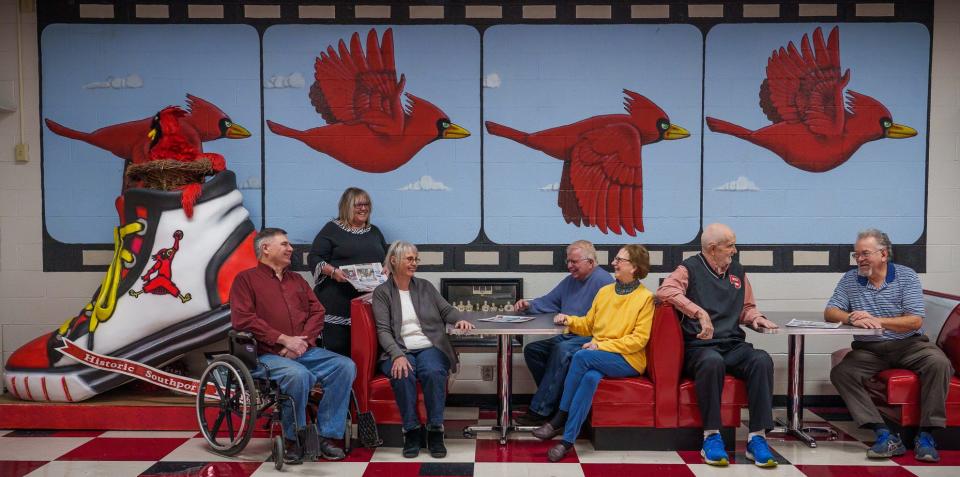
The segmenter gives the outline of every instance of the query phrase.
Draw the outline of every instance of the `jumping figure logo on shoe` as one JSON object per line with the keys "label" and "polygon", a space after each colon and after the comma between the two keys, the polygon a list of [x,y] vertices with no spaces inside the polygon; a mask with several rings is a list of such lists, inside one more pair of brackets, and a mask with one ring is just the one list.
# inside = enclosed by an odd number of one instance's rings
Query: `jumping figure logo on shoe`
{"label": "jumping figure logo on shoe", "polygon": [[172,262],[179,249],[180,240],[184,237],[182,230],[176,230],[173,235],[174,242],[171,247],[161,249],[151,257],[154,262],[153,266],[142,276],[143,286],[140,292],[132,289],[127,293],[132,297],[137,298],[144,293],[159,295],[171,295],[180,299],[182,303],[186,303],[192,298],[190,293],[181,294],[180,290],[172,280]]}
{"label": "jumping figure logo on shoe", "polygon": [[730,283],[734,286],[735,289],[740,289],[742,285],[740,278],[735,275],[731,274],[729,276]]}

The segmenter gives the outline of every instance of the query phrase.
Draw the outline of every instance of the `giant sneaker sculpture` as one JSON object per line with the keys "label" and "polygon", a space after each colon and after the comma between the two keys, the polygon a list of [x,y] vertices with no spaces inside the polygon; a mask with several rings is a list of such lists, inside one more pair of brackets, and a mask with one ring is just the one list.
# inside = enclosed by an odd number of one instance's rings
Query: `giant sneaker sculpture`
{"label": "giant sneaker sculpture", "polygon": [[61,354],[66,340],[92,353],[159,367],[191,350],[222,339],[230,327],[228,293],[236,273],[256,265],[253,247],[254,227],[245,208],[233,172],[220,168],[207,182],[191,168],[188,181],[174,181],[169,190],[142,188],[127,189],[117,201],[122,219],[114,231],[114,254],[104,278],[88,304],[75,316],[65,321],[59,328],[24,345],[13,353],[6,362],[5,385],[14,396],[27,400],[62,401],[82,401],[133,379],[123,374],[87,366]]}

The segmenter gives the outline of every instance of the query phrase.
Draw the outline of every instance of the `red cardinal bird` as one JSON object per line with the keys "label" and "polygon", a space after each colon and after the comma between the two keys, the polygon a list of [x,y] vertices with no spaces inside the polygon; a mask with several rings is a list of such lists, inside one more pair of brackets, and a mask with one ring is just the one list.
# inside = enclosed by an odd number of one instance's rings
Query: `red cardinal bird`
{"label": "red cardinal bird", "polygon": [[753,131],[731,123],[710,117],[705,118],[711,131],[735,136],[772,151],[790,165],[809,172],[825,172],[845,163],[864,143],[883,138],[899,139],[915,136],[917,131],[907,126],[893,123],[891,112],[876,99],[851,90],[847,91],[847,108],[844,103],[844,90],[850,79],[849,68],[841,75],[838,26],[833,28],[825,46],[821,28],[817,27],[813,35],[813,50],[806,34],[802,37],[800,53],[792,42],[774,51],[768,60],[766,71],[767,77],[760,86],[760,106],[772,125]]}
{"label": "red cardinal bird", "polygon": [[290,128],[268,120],[266,125],[276,134],[300,140],[308,146],[360,171],[380,173],[394,170],[411,160],[414,155],[433,140],[463,138],[471,135],[467,130],[451,122],[443,111],[427,101],[408,93],[406,106],[402,105],[400,97],[406,81],[403,74],[397,82],[392,30],[388,28],[382,37],[382,45],[378,45],[376,31],[372,28],[367,35],[367,47],[365,56],[357,33],[352,34],[349,51],[341,39],[338,52],[331,46],[315,60],[315,79],[309,95],[312,104],[328,125],[302,131]]}
{"label": "red cardinal bird", "polygon": [[574,123],[534,133],[526,133],[489,121],[485,123],[488,133],[510,139],[564,161],[557,202],[567,223],[597,227],[604,233],[611,231],[619,235],[622,230],[631,236],[644,231],[642,216],[642,169],[641,152],[642,146],[665,140],[681,139],[690,136],[686,130],[671,123],[666,113],[646,97],[624,89],[626,114],[613,114],[596,116]]}
{"label": "red cardinal bird", "polygon": [[[108,151],[130,163],[136,164],[148,161],[150,141],[147,135],[153,123],[153,118],[142,119],[104,127],[90,133],[81,132],[63,126],[49,119],[44,120],[52,132],[65,137],[83,141]],[[202,152],[202,142],[210,141],[222,138],[235,139],[250,137],[250,132],[242,126],[233,123],[229,116],[212,103],[187,93],[188,113],[178,117],[180,133],[184,139],[194,145],[198,150]],[[124,190],[130,185],[125,183]]]}
{"label": "red cardinal bird", "polygon": [[149,141],[148,162],[132,165],[128,170],[128,174],[135,176],[141,171],[151,169],[150,164],[159,161],[173,161],[183,163],[197,163],[208,160],[209,166],[198,173],[196,180],[178,187],[182,192],[181,202],[187,217],[192,217],[194,204],[201,194],[201,184],[205,175],[210,175],[225,169],[225,161],[222,155],[214,153],[205,153],[183,134],[182,121],[188,114],[178,106],[168,106],[156,114],[152,120],[152,127],[146,135]]}

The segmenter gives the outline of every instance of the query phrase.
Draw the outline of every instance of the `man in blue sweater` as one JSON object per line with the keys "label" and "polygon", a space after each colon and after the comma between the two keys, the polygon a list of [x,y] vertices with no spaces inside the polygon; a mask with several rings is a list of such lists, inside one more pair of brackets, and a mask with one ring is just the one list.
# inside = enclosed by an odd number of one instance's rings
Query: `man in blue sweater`
{"label": "man in blue sweater", "polygon": [[[590,241],[580,240],[568,245],[566,265],[570,275],[566,277],[548,294],[533,300],[520,299],[514,307],[519,311],[533,314],[544,313],[560,313],[576,316],[586,316],[599,289],[613,282],[612,276],[597,265],[596,250]],[[564,334],[545,340],[537,341],[527,345],[524,350],[525,361],[538,386],[527,413],[515,419],[518,425],[525,426],[540,426],[556,411],[562,392],[563,383],[573,355],[584,344],[590,341],[590,337],[582,337],[571,334]]]}

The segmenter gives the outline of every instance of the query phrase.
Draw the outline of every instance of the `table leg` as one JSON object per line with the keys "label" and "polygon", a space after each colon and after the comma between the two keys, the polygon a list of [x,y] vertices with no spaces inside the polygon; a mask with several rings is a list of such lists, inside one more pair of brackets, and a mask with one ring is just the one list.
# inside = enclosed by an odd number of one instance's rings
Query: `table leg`
{"label": "table leg", "polygon": [[788,338],[788,387],[787,392],[786,421],[777,419],[777,423],[780,427],[774,429],[773,432],[794,436],[807,444],[811,448],[817,448],[816,440],[809,433],[825,433],[830,441],[838,438],[837,432],[829,428],[817,427],[803,427],[803,389],[804,367],[804,334],[791,334]]}
{"label": "table leg", "polygon": [[508,435],[514,428],[512,424],[512,409],[511,405],[512,389],[512,335],[505,334],[498,337],[498,351],[497,356],[498,376],[497,389],[498,405],[497,422],[496,426],[470,426],[464,429],[464,436],[470,438],[475,437],[477,432],[498,432],[501,446],[506,444]]}

